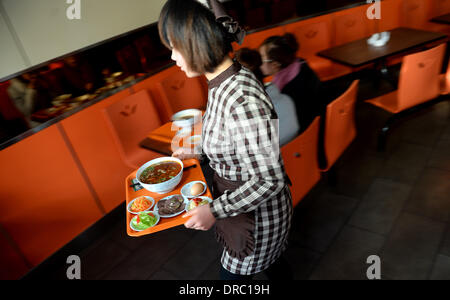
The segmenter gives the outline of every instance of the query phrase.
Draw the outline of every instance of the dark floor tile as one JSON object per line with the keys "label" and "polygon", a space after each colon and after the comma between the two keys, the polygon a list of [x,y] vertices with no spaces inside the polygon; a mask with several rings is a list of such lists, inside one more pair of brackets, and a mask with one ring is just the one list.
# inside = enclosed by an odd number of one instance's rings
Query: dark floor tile
{"label": "dark floor tile", "polygon": [[380,170],[381,165],[384,161],[384,158],[369,153],[365,153],[361,150],[357,150],[359,153],[353,153],[346,160],[345,159],[340,167],[339,165],[339,172],[350,177],[356,177],[358,178],[363,177],[372,178],[377,176]]}
{"label": "dark floor tile", "polygon": [[327,192],[322,194],[317,198],[306,208],[301,207],[295,211],[290,237],[290,240],[296,244],[323,253],[327,250],[330,244],[341,229],[345,224],[356,206],[357,200],[352,198]]}
{"label": "dark floor tile", "polygon": [[191,238],[190,230],[188,230],[180,226],[173,228],[147,236],[140,246],[134,250],[130,251],[130,255],[119,264],[109,271],[102,279],[111,279],[118,280],[122,279],[133,280],[144,280],[151,277],[155,273],[161,270],[164,263],[170,259],[178,255],[182,255],[179,251]]}
{"label": "dark floor tile", "polygon": [[310,278],[314,280],[362,280],[367,279],[367,270],[369,266],[367,263],[367,258],[372,255],[379,255],[380,250],[385,240],[383,236],[365,231],[354,227],[346,226],[320,261],[319,265],[314,270]]}
{"label": "dark floor tile", "polygon": [[416,214],[425,216],[436,220],[445,221],[450,221],[450,172],[431,168],[426,168],[415,184],[410,198],[407,203],[405,209],[409,212]]}
{"label": "dark floor tile", "polygon": [[450,139],[448,140],[441,140],[437,142],[435,147],[434,148],[429,161],[428,162],[427,166],[445,170],[450,171]]}
{"label": "dark floor tile", "polygon": [[450,280],[450,258],[449,256],[441,255],[437,255],[436,259],[430,278],[432,280]]}
{"label": "dark floor tile", "polygon": [[209,265],[197,279],[198,280],[218,280],[220,279],[220,275],[219,275],[221,267],[220,259],[220,255],[218,255],[216,259],[212,260]]}
{"label": "dark floor tile", "polygon": [[[443,130],[442,135],[441,133],[440,139],[443,140],[449,141],[450,139],[450,122],[448,121],[446,126]],[[450,120],[450,114],[449,112],[449,121]]]}
{"label": "dark floor tile", "polygon": [[174,255],[163,265],[163,268],[180,278],[185,280],[196,279],[201,276],[204,271],[208,268],[211,262],[215,261],[219,264],[220,263],[217,259],[222,250],[221,246],[219,245],[214,236],[214,230],[210,230],[206,232],[199,231]]}
{"label": "dark floor tile", "polygon": [[401,132],[403,141],[409,142],[426,146],[434,145],[439,139],[446,124],[447,118],[447,114],[446,109],[447,103],[442,102],[426,109],[424,109],[401,122],[400,126],[395,129]]}
{"label": "dark floor tile", "polygon": [[432,148],[420,145],[408,143],[401,143],[383,164],[379,172],[379,176],[388,179],[402,183],[413,184],[421,174],[432,152]]}
{"label": "dark floor tile", "polygon": [[410,195],[411,190],[411,186],[384,179],[376,179],[366,195],[360,203],[357,209],[351,218],[349,224],[377,233],[385,235],[390,231],[393,224],[403,208],[405,202]]}
{"label": "dark floor tile", "polygon": [[152,275],[149,279],[150,280],[181,280],[177,276],[168,271],[164,269],[160,269]]}
{"label": "dark floor tile", "polygon": [[403,213],[399,218],[385,245],[381,254],[382,264],[382,273],[393,279],[410,280],[417,280],[426,279],[433,266],[434,256],[437,251],[444,232],[445,227],[444,223],[438,222],[419,216],[407,213]]}
{"label": "dark floor tile", "polygon": [[450,225],[448,225],[447,228],[444,238],[442,241],[439,253],[450,257]]}
{"label": "dark floor tile", "polygon": [[314,269],[317,265],[321,256],[321,254],[315,251],[294,245],[289,245],[288,249],[285,252],[285,257],[291,268],[292,273],[295,280],[307,280]]}
{"label": "dark floor tile", "polygon": [[97,243],[95,246],[89,249],[84,253],[80,256],[81,262],[81,279],[87,280],[100,279],[115,266],[123,262],[126,258],[131,252],[124,247],[109,239],[104,239],[101,243]]}
{"label": "dark floor tile", "polygon": [[374,179],[373,177],[369,177],[363,176],[359,177],[356,175],[343,172],[337,170],[337,183],[329,188],[330,192],[335,193],[333,194],[341,195],[357,199],[362,199],[369,189]]}
{"label": "dark floor tile", "polygon": [[144,241],[151,238],[151,235],[149,235],[138,237],[134,237],[128,236],[127,231],[127,227],[126,220],[124,217],[117,225],[112,228],[111,229],[108,235],[108,237],[124,247],[130,250],[134,250],[138,248]]}

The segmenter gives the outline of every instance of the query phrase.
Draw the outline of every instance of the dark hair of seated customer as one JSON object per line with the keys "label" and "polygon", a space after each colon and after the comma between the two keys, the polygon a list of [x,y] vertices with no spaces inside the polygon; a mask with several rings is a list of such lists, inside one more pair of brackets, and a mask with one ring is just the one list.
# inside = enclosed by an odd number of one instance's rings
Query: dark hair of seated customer
{"label": "dark hair of seated customer", "polygon": [[248,48],[242,48],[237,51],[236,52],[235,56],[237,61],[243,66],[247,68],[253,72],[258,80],[262,82],[263,82],[264,75],[263,74],[260,68],[262,64],[262,59],[260,53],[256,50],[255,50]]}
{"label": "dark hair of seated customer", "polygon": [[266,46],[266,52],[269,59],[275,61],[279,63],[282,69],[288,66],[296,60],[297,56],[296,54],[300,47],[294,35],[290,33],[287,33],[281,36],[272,36],[266,39],[260,46]]}

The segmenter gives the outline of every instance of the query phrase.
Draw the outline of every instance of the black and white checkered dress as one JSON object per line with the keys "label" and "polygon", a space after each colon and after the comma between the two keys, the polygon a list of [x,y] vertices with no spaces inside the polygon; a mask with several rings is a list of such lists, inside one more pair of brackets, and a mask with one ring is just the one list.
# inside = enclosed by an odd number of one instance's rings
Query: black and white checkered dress
{"label": "black and white checkered dress", "polygon": [[209,82],[209,97],[206,112],[203,118],[203,151],[209,158],[212,169],[221,177],[229,180],[246,182],[235,191],[227,191],[220,197],[212,201],[211,210],[216,219],[222,219],[253,211],[255,216],[254,240],[255,244],[253,254],[241,259],[233,257],[224,249],[221,260],[223,267],[234,274],[249,275],[265,270],[279,257],[286,247],[292,214],[292,201],[278,144],[277,117],[270,99],[265,92],[263,86],[250,71],[235,62],[231,67]]}

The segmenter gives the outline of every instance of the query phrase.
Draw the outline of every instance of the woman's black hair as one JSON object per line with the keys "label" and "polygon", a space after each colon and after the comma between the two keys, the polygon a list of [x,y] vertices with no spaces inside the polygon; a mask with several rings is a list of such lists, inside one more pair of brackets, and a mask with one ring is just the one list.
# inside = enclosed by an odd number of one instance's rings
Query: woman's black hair
{"label": "woman's black hair", "polygon": [[231,38],[221,23],[218,23],[212,11],[202,4],[194,0],[168,0],[164,6],[161,12],[158,24],[159,33],[162,43],[170,49],[174,48],[179,51],[192,71],[203,74],[207,72],[211,73],[221,64],[228,53],[232,51]]}

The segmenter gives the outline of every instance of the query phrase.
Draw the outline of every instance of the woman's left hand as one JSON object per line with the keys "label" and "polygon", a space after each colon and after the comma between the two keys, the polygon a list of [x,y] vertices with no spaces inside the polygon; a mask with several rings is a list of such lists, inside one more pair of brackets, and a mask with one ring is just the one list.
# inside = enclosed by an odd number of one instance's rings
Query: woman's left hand
{"label": "woman's left hand", "polygon": [[211,212],[209,203],[208,205],[203,205],[191,210],[184,215],[183,218],[188,217],[192,217],[183,225],[187,228],[206,231],[210,229],[214,224],[216,220]]}

